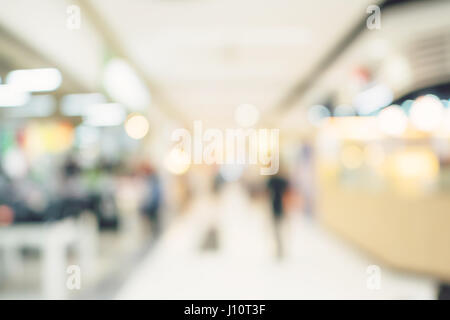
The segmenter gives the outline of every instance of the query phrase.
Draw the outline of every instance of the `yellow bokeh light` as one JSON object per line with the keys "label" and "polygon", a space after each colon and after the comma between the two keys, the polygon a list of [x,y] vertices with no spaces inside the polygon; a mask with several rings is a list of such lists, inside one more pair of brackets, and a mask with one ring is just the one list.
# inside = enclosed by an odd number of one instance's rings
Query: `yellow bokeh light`
{"label": "yellow bokeh light", "polygon": [[146,136],[149,130],[149,123],[147,119],[142,115],[138,114],[134,114],[129,117],[125,123],[125,130],[129,137],[130,137],[137,140],[141,139]]}
{"label": "yellow bokeh light", "polygon": [[185,151],[179,148],[175,148],[170,151],[165,160],[165,166],[167,170],[173,174],[177,175],[181,175],[188,171],[190,167],[191,163],[191,158],[189,154]]}
{"label": "yellow bokeh light", "polygon": [[439,161],[433,151],[426,148],[418,147],[412,147],[394,153],[391,157],[388,168],[389,175],[394,186],[397,191],[410,195],[417,195],[432,190],[438,178],[439,172]]}
{"label": "yellow bokeh light", "polygon": [[408,149],[394,155],[392,159],[392,170],[395,177],[399,179],[416,180],[422,180],[424,181],[437,178],[439,170],[439,161],[436,156],[431,150],[421,149]]}

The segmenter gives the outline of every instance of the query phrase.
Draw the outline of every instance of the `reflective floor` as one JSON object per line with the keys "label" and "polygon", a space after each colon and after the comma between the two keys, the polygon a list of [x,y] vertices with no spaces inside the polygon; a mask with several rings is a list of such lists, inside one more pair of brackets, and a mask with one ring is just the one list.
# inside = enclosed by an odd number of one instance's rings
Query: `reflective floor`
{"label": "reflective floor", "polygon": [[[392,299],[432,299],[436,297],[436,282],[432,279],[393,270],[320,227],[316,221],[298,212],[290,212],[282,224],[283,259],[277,259],[274,233],[268,206],[264,200],[251,200],[239,185],[228,185],[218,197],[204,196],[195,198],[188,210],[180,215],[169,227],[156,246],[128,276],[124,285],[115,297],[121,299]],[[369,289],[367,283],[369,275],[366,268],[371,265],[378,265],[381,269],[380,290]]]}

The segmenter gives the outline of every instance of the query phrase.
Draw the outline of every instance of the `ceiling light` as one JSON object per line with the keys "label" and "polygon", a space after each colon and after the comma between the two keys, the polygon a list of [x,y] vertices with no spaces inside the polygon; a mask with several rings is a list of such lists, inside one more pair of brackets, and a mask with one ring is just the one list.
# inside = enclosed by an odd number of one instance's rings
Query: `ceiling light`
{"label": "ceiling light", "polygon": [[106,103],[106,99],[103,94],[97,93],[85,93],[81,94],[70,94],[66,95],[62,98],[61,105],[61,111],[63,115],[68,116],[80,116],[85,115],[89,107],[93,105]]}
{"label": "ceiling light", "polygon": [[29,100],[30,98],[30,94],[10,85],[0,85],[0,107],[16,107],[25,105]]}
{"label": "ceiling light", "polygon": [[62,82],[62,78],[61,74],[59,70],[55,68],[43,68],[41,69],[35,69],[17,70],[13,71],[8,74],[6,79],[6,83],[14,86],[18,89],[24,91],[34,92],[51,91],[56,90],[60,86]]}
{"label": "ceiling light", "polygon": [[322,105],[315,105],[311,107],[310,107],[307,114],[308,121],[313,125],[316,126],[320,125],[324,119],[330,117],[331,115],[329,109]]}
{"label": "ceiling light", "polygon": [[128,107],[132,110],[145,110],[150,103],[151,99],[150,95],[146,86],[127,62],[121,59],[116,58],[109,61],[104,72],[103,78],[103,82],[105,89],[111,97],[114,100]]}
{"label": "ceiling light", "polygon": [[83,124],[93,126],[117,126],[122,124],[126,117],[126,113],[122,105],[115,103],[106,103],[100,104],[93,105],[85,112]]}
{"label": "ceiling light", "polygon": [[56,105],[56,101],[54,95],[32,95],[29,100],[25,105],[18,108],[14,108],[8,111],[7,115],[13,117],[46,117],[52,115],[55,110]]}

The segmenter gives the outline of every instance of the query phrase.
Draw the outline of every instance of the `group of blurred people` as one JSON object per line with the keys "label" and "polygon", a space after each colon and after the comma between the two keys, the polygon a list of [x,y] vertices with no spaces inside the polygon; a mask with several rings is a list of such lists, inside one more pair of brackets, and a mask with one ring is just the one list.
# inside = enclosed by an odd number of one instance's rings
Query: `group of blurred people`
{"label": "group of blurred people", "polygon": [[[121,209],[117,202],[137,200],[135,208],[140,216],[148,220],[152,236],[156,238],[162,233],[164,216],[169,209],[178,214],[185,210],[185,206],[193,197],[192,189],[196,183],[189,179],[190,173],[179,176],[171,176],[172,184],[168,185],[164,180],[168,177],[148,162],[137,162],[132,165],[123,163],[114,163],[103,160],[98,161],[96,166],[87,168],[82,165],[78,158],[76,153],[69,153],[58,169],[52,168],[56,174],[57,178],[53,177],[56,187],[51,190],[45,187],[30,174],[25,178],[19,180],[9,178],[4,173],[0,173],[0,225],[7,225],[15,223],[40,222],[49,222],[74,216],[86,211],[93,213],[97,218],[99,229],[116,229],[120,227]],[[279,171],[277,174],[258,179],[253,185],[244,179],[239,183],[244,183],[250,193],[261,193],[270,206],[273,225],[273,234],[276,245],[276,258],[283,258],[283,247],[281,231],[282,220],[286,213],[286,205],[291,195],[296,193],[294,184],[290,183],[285,171]],[[216,195],[220,194],[225,184],[229,182],[218,167],[212,177],[212,183],[211,192]],[[123,197],[117,196],[124,181],[133,186],[130,193],[137,193],[132,198],[129,193]],[[168,207],[167,202],[172,202]]]}

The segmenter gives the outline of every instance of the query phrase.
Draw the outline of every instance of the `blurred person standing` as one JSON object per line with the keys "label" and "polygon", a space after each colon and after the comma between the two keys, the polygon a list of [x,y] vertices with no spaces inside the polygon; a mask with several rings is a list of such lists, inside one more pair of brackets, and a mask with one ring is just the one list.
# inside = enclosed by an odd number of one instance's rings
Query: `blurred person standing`
{"label": "blurred person standing", "polygon": [[76,154],[74,153],[70,153],[63,163],[61,180],[59,181],[57,193],[58,205],[51,211],[51,215],[56,219],[65,218],[71,216],[75,216],[82,212],[86,207],[86,191],[83,184],[82,173],[82,169]]}
{"label": "blurred person standing", "polygon": [[267,188],[269,192],[270,196],[274,228],[274,232],[276,247],[276,255],[278,259],[282,259],[283,255],[283,248],[281,234],[281,223],[283,216],[284,212],[283,197],[286,192],[288,188],[289,184],[286,178],[285,179],[279,171],[278,173],[269,177],[267,184]]}
{"label": "blurred person standing", "polygon": [[218,196],[222,190],[226,182],[221,173],[219,169],[220,168],[215,168],[215,172],[213,173],[212,192],[215,196]]}
{"label": "blurred person standing", "polygon": [[82,171],[79,162],[74,153],[70,153],[67,157],[63,165],[62,172],[62,180],[60,183],[61,188],[59,191],[64,199],[69,199],[80,198],[84,197],[81,176]]}
{"label": "blurred person standing", "polygon": [[141,168],[141,174],[145,181],[146,188],[143,200],[141,207],[142,212],[147,216],[150,222],[152,235],[154,237],[158,237],[161,231],[161,218],[160,214],[161,200],[161,186],[159,178],[154,169],[150,165],[144,164]]}
{"label": "blurred person standing", "polygon": [[303,210],[308,217],[312,217],[314,210],[314,172],[313,151],[313,147],[309,144],[304,144],[300,150],[299,159],[299,173],[300,181],[299,185],[302,198],[303,202]]}

